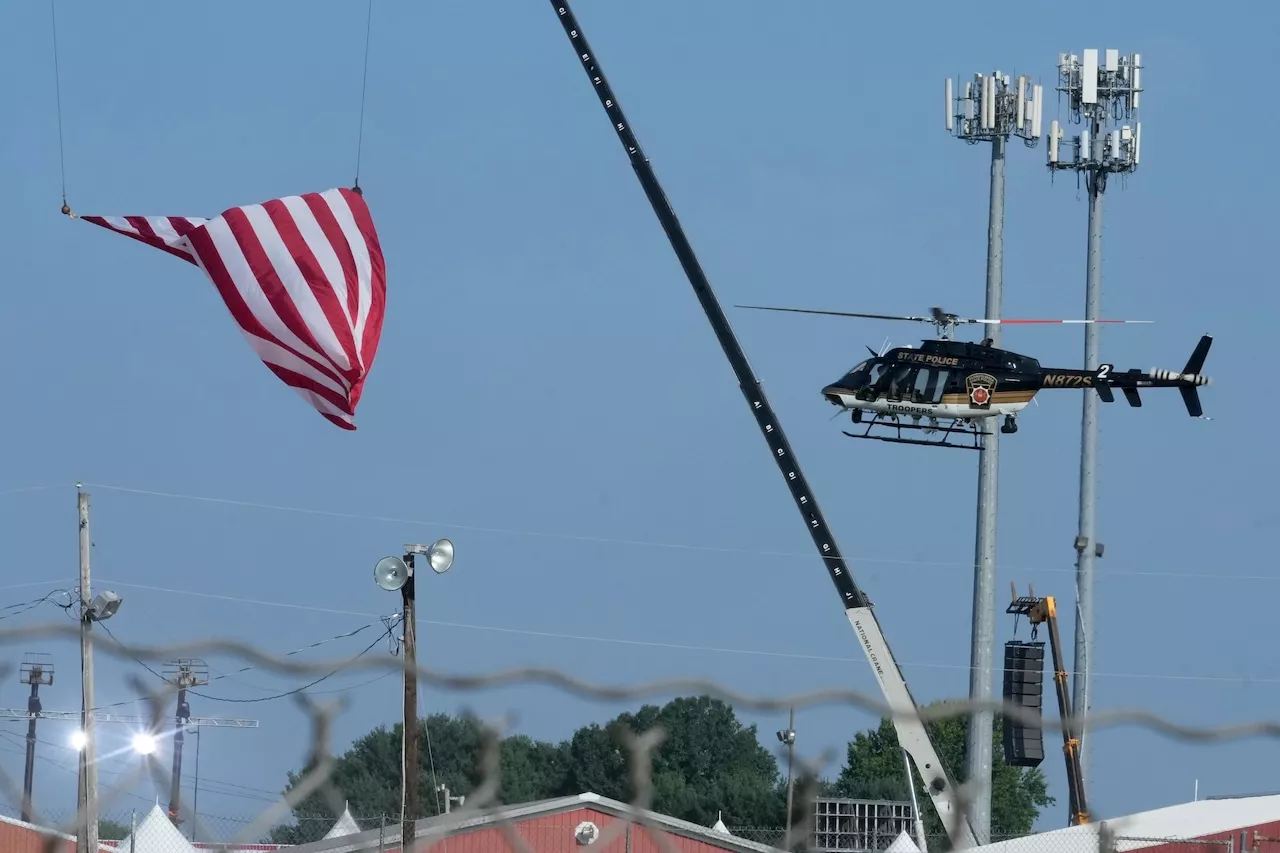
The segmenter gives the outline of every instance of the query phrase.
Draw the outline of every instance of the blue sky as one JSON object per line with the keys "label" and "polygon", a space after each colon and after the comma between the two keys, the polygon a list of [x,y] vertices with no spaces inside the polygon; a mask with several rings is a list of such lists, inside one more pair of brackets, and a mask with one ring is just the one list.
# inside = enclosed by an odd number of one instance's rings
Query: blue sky
{"label": "blue sky", "polygon": [[[10,371],[0,503],[1,586],[0,605],[75,582],[75,481],[93,483],[94,577],[126,597],[112,628],[121,639],[158,645],[226,635],[281,653],[374,621],[398,603],[371,583],[372,564],[409,542],[451,536],[456,568],[421,585],[423,663],[463,674],[534,664],[614,685],[699,675],[756,695],[876,685],[707,324],[552,11],[544,3],[375,4],[361,180],[387,255],[389,313],[353,434],[327,423],[258,363],[201,272],[165,254],[59,215],[59,147],[48,4],[0,8],[5,118],[0,244],[10,283],[2,346]],[[1250,364],[1270,364],[1277,299],[1267,249],[1278,181],[1265,164],[1278,125],[1262,83],[1276,13],[1239,3],[1085,4],[1086,15],[1037,4],[1003,15],[958,6],[947,13],[812,1],[778,15],[774,3],[579,4],[578,14],[722,301],[917,314],[935,303],[971,317],[983,309],[988,152],[948,139],[941,124],[942,78],[998,68],[1052,82],[1057,52],[1112,47],[1144,55],[1143,169],[1106,197],[1103,314],[1158,322],[1104,331],[1103,358],[1121,367],[1181,367],[1200,333],[1216,334],[1204,400],[1212,421],[1191,421],[1172,392],[1103,409],[1095,708],[1143,707],[1185,724],[1217,725],[1263,718],[1280,698],[1280,667],[1258,633],[1273,615],[1276,458],[1265,429],[1278,408]],[[364,3],[185,4],[166,8],[63,0],[57,6],[69,202],[79,213],[210,216],[230,206],[351,184],[355,164],[365,8]],[[818,392],[873,345],[916,342],[926,327],[733,311],[730,317],[920,701],[966,692],[976,456],[846,440]],[[1072,607],[1080,398],[1048,393],[1002,446],[998,591],[1031,583]],[[1043,151],[1011,147],[1008,171],[1005,316],[1082,315],[1087,208],[1073,180],[1046,174]],[[1107,817],[1214,793],[1268,790],[1280,747],[1265,740],[1193,745],[1127,726],[1094,736],[1091,806]],[[201,758],[201,813],[247,820],[302,759],[306,733],[291,699],[247,703],[194,698],[193,714],[258,718],[259,730],[207,732]],[[423,692],[424,711],[517,712],[521,731],[552,739],[622,709],[538,686],[471,693]],[[392,677],[349,693],[336,744],[399,718],[398,683]],[[874,720],[859,711],[829,706],[798,713],[799,751],[838,747]],[[1079,328],[1010,329],[1004,343],[1056,366],[1080,362]],[[54,642],[11,650],[51,652],[60,667],[45,708],[77,708],[75,645]],[[206,688],[226,700],[262,698],[300,683],[256,671]],[[40,763],[39,804],[65,816],[74,805],[74,775]],[[99,657],[99,703],[128,700],[127,665]],[[41,756],[72,766],[67,724],[47,722]],[[1062,766],[1050,737],[1046,771],[1060,804],[1041,823],[1066,823]],[[20,723],[0,746],[0,767],[21,777]],[[363,649],[376,627],[313,654],[336,659]],[[746,714],[770,740],[786,716]],[[0,684],[0,706],[23,706],[24,687]],[[47,604],[5,625],[63,618]],[[243,664],[210,656],[215,673]]]}

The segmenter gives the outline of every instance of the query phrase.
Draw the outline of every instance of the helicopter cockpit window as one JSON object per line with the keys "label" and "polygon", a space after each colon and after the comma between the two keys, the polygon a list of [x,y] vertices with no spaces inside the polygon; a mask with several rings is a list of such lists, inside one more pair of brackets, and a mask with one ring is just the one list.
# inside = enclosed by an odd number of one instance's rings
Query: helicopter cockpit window
{"label": "helicopter cockpit window", "polygon": [[857,380],[863,379],[865,375],[869,373],[868,367],[871,363],[871,359],[866,359],[853,367],[848,372],[852,379]]}

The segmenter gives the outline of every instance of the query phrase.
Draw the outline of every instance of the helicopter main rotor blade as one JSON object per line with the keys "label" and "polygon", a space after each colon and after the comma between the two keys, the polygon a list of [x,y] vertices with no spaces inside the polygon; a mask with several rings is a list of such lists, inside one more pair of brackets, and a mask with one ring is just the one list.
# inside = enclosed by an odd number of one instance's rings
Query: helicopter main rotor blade
{"label": "helicopter main rotor blade", "polygon": [[954,322],[961,323],[982,324],[993,325],[997,324],[1010,325],[1039,324],[1152,324],[1153,320],[1101,319],[1090,320],[1086,319],[1033,319],[1011,318],[999,319],[975,318],[973,319],[958,319]]}
{"label": "helicopter main rotor blade", "polygon": [[733,307],[757,310],[764,310],[836,316],[888,320],[896,320],[926,322],[932,322],[931,318],[926,317],[889,315],[866,313],[845,312],[779,307],[744,305],[736,305]]}

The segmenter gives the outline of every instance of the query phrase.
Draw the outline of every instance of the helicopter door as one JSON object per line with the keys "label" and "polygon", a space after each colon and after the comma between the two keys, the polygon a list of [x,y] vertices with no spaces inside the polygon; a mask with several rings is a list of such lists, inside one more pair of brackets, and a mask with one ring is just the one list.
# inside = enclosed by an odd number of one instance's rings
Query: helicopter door
{"label": "helicopter door", "polygon": [[942,399],[950,373],[948,370],[932,368],[919,368],[914,378],[912,389],[912,402],[927,404],[940,404]]}
{"label": "helicopter door", "polygon": [[899,402],[904,399],[911,399],[914,394],[913,382],[915,373],[917,369],[909,366],[898,365],[890,368],[891,372],[887,377],[885,398],[891,402]]}

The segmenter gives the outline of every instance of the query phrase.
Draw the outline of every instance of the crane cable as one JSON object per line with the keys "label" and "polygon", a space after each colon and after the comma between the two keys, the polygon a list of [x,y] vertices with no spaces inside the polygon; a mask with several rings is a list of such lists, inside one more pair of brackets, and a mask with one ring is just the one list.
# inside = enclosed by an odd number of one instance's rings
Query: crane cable
{"label": "crane cable", "polygon": [[[56,0],[50,0],[51,28],[52,34],[56,113],[57,118],[62,202],[61,213],[73,219],[77,217],[67,200],[63,114],[60,87],[60,68],[57,33],[56,10]],[[368,63],[370,50],[372,0],[367,0],[366,31],[358,130],[355,177],[353,184],[353,192],[363,194],[359,184],[359,175],[361,163],[365,109],[367,97]]]}
{"label": "crane cable", "polygon": [[63,116],[60,91],[60,75],[56,17],[56,0],[50,0],[51,27],[52,33],[55,89],[59,150],[59,160],[61,177],[62,213],[71,218],[76,218],[67,200]]}
{"label": "crane cable", "polygon": [[368,65],[370,44],[372,0],[368,0],[367,5],[365,50],[364,54],[360,106],[360,116],[358,124],[358,134],[355,175],[352,191],[362,195],[362,191],[359,185],[359,176],[361,161],[365,108],[367,96]]}

